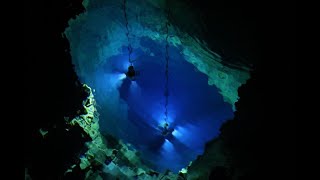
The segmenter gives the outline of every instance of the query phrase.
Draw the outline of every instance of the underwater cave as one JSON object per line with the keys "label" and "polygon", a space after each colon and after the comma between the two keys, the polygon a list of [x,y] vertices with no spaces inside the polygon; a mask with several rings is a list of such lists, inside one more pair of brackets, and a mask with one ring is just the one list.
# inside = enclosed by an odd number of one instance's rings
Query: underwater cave
{"label": "underwater cave", "polygon": [[[237,88],[249,78],[249,71],[233,69],[222,64],[220,55],[212,52],[201,42],[169,23],[174,14],[164,8],[169,8],[166,3],[163,7],[141,1],[93,1],[87,4],[86,13],[80,15],[70,21],[65,33],[70,43],[72,60],[82,83],[89,85],[94,91],[94,95],[98,106],[100,130],[102,134],[110,134],[128,144],[140,152],[142,160],[148,164],[150,168],[160,172],[167,170],[177,173],[204,152],[205,144],[217,136],[222,123],[233,118],[233,110],[234,104],[237,100]],[[134,77],[128,76],[128,68],[131,64],[134,69]],[[169,131],[167,135],[162,135],[165,130]],[[167,100],[165,94],[166,90],[168,94]],[[169,74],[166,79],[166,70]]]}
{"label": "underwater cave", "polygon": [[[31,16],[25,19],[28,23],[27,55],[31,54],[26,75],[27,89],[26,112],[33,111],[36,106],[38,114],[25,124],[25,179],[160,179],[210,179],[221,180],[262,179],[267,177],[263,172],[274,163],[271,149],[277,146],[269,142],[278,137],[277,131],[271,131],[275,124],[281,125],[274,117],[280,118],[281,113],[274,113],[277,105],[273,99],[285,99],[285,87],[279,98],[273,92],[276,80],[281,80],[279,88],[284,84],[289,87],[290,77],[276,75],[277,70],[269,71],[278,58],[268,51],[270,47],[281,49],[285,46],[276,47],[272,38],[262,33],[265,27],[271,27],[266,20],[260,22],[266,11],[252,9],[244,2],[215,1],[208,9],[209,1],[201,0],[89,0],[77,1],[67,0],[62,2],[47,1],[47,5],[34,3],[27,11]],[[292,104],[288,103],[286,107],[281,106],[281,112],[289,109]],[[39,28],[47,30],[39,32]]]}

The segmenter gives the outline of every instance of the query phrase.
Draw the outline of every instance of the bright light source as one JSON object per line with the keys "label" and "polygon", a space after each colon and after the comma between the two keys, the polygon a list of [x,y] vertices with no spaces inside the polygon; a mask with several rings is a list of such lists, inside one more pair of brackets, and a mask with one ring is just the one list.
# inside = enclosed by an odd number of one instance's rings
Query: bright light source
{"label": "bright light source", "polygon": [[169,140],[165,139],[165,141],[163,145],[163,149],[166,151],[170,151],[174,150],[174,146],[173,145]]}
{"label": "bright light source", "polygon": [[175,128],[172,133],[173,136],[179,139],[183,138],[182,137],[187,135],[186,130],[187,129],[180,127],[182,126],[179,126],[175,127]]}
{"label": "bright light source", "polygon": [[126,74],[125,73],[121,73],[123,74],[120,74],[118,79],[121,80],[125,79],[126,78]]}
{"label": "bright light source", "polygon": [[174,129],[172,133],[173,136],[177,138],[182,137],[182,133],[180,132],[176,129]]}

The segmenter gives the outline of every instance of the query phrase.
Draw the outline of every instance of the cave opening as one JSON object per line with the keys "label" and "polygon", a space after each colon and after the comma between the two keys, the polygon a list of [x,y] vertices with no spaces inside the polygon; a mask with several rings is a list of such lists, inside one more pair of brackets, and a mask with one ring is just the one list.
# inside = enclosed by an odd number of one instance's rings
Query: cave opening
{"label": "cave opening", "polygon": [[[204,43],[178,29],[173,24],[166,30],[166,12],[147,3],[141,4],[137,1],[128,2],[127,20],[122,15],[122,6],[120,2],[109,1],[96,6],[93,0],[86,6],[87,12],[78,16],[77,19],[71,19],[65,33],[70,43],[72,60],[75,66],[75,70],[81,81],[93,89],[99,115],[100,132],[106,135],[110,134],[139,152],[141,160],[150,168],[160,172],[167,170],[177,173],[204,152],[205,144],[219,135],[220,126],[227,120],[232,119],[235,108],[234,104],[238,98],[236,89],[250,77],[247,71],[229,68],[221,63],[221,57],[207,48]],[[169,48],[169,76],[168,87],[169,93],[168,118],[165,122],[165,94],[166,48],[167,43]],[[134,71],[127,68],[133,65]],[[147,15],[141,13],[148,11]]]}
{"label": "cave opening", "polygon": [[[183,68],[190,69],[191,77],[195,77],[194,70],[203,75],[209,87],[217,90],[220,97],[236,111],[234,119],[223,124],[218,137],[208,143],[202,156],[194,160],[192,164],[178,173],[158,173],[149,168],[162,169],[164,160],[154,164],[151,153],[167,153],[167,159],[178,149],[184,147],[183,138],[197,137],[189,131],[194,126],[180,127],[186,120],[190,107],[180,101],[172,101],[167,135],[161,134],[165,124],[161,122],[163,111],[163,59],[164,41],[166,33],[164,30],[165,18],[163,11],[166,7],[163,0],[128,0],[128,16],[130,36],[137,65],[137,81],[128,81],[124,73],[127,69],[127,42],[121,5],[122,0],[68,0],[64,1],[31,2],[26,4],[25,19],[25,35],[26,65],[25,84],[26,88],[24,137],[25,141],[25,179],[182,179],[209,179],[213,178],[248,179],[270,179],[277,177],[284,179],[294,179],[295,158],[294,113],[295,77],[293,73],[295,69],[295,2],[286,3],[273,2],[265,4],[249,1],[244,2],[191,0],[169,1],[173,10],[170,43],[172,56],[179,50],[179,55],[171,63],[186,63]],[[148,90],[147,83],[154,86],[159,85],[156,89],[159,95],[159,117],[144,117],[141,113],[146,113],[152,107],[142,105],[152,100],[151,95],[144,97],[145,92],[156,93]],[[171,75],[171,82],[178,78],[181,90],[185,74]],[[135,144],[135,148],[144,153],[136,153],[127,145],[119,142],[119,139]],[[178,168],[171,160],[166,163],[170,169]],[[149,137],[154,144],[135,143],[134,141],[147,142]],[[173,73],[184,70],[176,67],[170,67]],[[139,155],[148,167],[140,163],[135,155]],[[157,70],[157,72],[144,72],[146,67]],[[178,98],[171,89],[170,98]],[[134,135],[128,137],[120,137],[127,132]],[[120,131],[117,137],[109,136],[110,133],[116,134]],[[131,121],[135,121],[135,126],[128,126]],[[255,67],[252,72],[247,66]],[[174,89],[177,83],[169,87]],[[148,156],[152,157],[147,163]],[[194,93],[192,97],[200,94]]]}

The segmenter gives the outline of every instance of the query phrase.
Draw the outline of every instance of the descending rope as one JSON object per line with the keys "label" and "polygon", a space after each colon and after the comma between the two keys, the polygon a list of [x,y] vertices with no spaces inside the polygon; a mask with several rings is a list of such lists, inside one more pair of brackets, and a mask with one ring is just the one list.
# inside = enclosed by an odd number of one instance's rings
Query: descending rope
{"label": "descending rope", "polygon": [[169,44],[168,40],[169,34],[169,25],[170,27],[169,20],[169,16],[170,10],[168,7],[167,13],[166,30],[166,52],[165,57],[166,61],[165,80],[165,89],[164,93],[165,97],[165,121],[167,124],[168,116],[168,102],[169,90],[168,86],[169,78],[168,72],[169,62],[169,51],[168,53]]}
{"label": "descending rope", "polygon": [[128,20],[126,11],[126,7],[127,1],[125,0],[123,0],[123,10],[126,23],[125,22],[126,30],[126,34],[128,41],[128,47],[127,47],[129,54],[129,62],[131,66],[133,65],[133,61],[131,59],[131,55],[133,50],[130,42],[130,37],[129,39],[130,34],[128,26]]}

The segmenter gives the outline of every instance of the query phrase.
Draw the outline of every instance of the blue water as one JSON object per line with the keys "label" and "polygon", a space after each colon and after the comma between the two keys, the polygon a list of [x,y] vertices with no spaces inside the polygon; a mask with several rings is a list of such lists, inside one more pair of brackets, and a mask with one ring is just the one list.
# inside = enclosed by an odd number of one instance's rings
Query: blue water
{"label": "blue water", "polygon": [[[133,53],[133,57],[137,61],[133,64],[140,73],[136,83],[126,79],[124,74],[129,64],[127,48],[123,47],[122,51],[117,55],[107,59],[102,58],[109,57],[109,53],[118,52],[118,46],[108,46],[112,42],[116,44],[120,43],[125,46],[128,42],[125,36],[124,20],[120,1],[91,1],[84,16],[79,16],[75,22],[69,24],[67,36],[70,42],[71,53],[75,69],[81,81],[93,88],[99,114],[100,132],[111,134],[124,141],[131,144],[140,151],[143,160],[156,170],[161,171],[168,169],[176,172],[185,167],[200,154],[203,153],[205,143],[218,135],[220,126],[225,120],[233,118],[233,113],[231,105],[224,102],[216,87],[208,85],[208,77],[195,69],[193,65],[184,60],[180,53],[181,47],[174,48],[170,45],[169,94],[169,120],[170,128],[174,129],[171,136],[163,137],[158,126],[164,123],[164,110],[165,60],[165,43],[144,38],[132,37],[132,41],[134,45]],[[149,6],[149,3],[142,3],[138,1],[129,1],[128,8],[131,12],[139,14],[147,12],[152,12],[150,17],[158,21],[160,16],[164,16],[162,10]],[[138,27],[129,22],[130,29],[134,29],[141,33],[151,37],[150,31],[140,31]],[[141,50],[146,47],[152,54]]]}
{"label": "blue water", "polygon": [[[105,125],[109,132],[131,144],[141,152],[142,159],[153,168],[158,171],[163,171],[167,169],[177,172],[186,166],[199,155],[203,153],[205,143],[218,135],[221,124],[226,120],[233,118],[233,113],[231,105],[224,102],[216,87],[208,85],[208,77],[204,74],[197,71],[193,65],[184,60],[179,51],[179,48],[170,47],[169,52],[170,57],[169,68],[169,104],[168,108],[169,116],[169,127],[174,129],[171,135],[166,137],[162,136],[159,126],[164,123],[164,105],[165,99],[164,95],[165,75],[164,43],[157,43],[147,38],[141,39],[141,46],[150,49],[154,56],[142,52],[141,49],[135,49],[134,55],[137,59],[134,65],[140,74],[135,82],[125,78],[123,74],[128,64],[124,47],[123,54],[110,58],[104,69],[118,76],[121,83],[118,88],[119,95],[128,108],[114,110],[117,117],[108,122],[114,126]],[[109,98],[105,96],[97,96],[97,101],[104,101],[100,98]],[[104,88],[108,88],[107,85],[100,85],[100,90]],[[103,112],[101,112],[101,117],[108,116]],[[100,128],[104,128],[103,124]]]}

